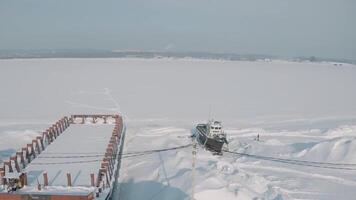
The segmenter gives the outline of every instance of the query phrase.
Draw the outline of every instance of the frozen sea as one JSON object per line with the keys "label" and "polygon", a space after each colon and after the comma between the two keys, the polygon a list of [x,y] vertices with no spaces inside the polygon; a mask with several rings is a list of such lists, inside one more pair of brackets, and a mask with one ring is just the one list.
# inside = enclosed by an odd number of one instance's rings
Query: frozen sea
{"label": "frozen sea", "polygon": [[[172,147],[191,143],[189,137],[196,123],[205,122],[210,117],[222,121],[229,138],[229,150],[253,154],[311,161],[356,164],[356,66],[347,64],[295,62],[277,60],[272,62],[256,61],[237,61],[182,59],[139,59],[133,58],[117,59],[96,59],[16,59],[0,60],[0,160],[6,158],[53,122],[65,115],[80,113],[120,113],[124,115],[127,127],[125,146],[125,151],[137,151]],[[356,194],[356,170],[318,168],[310,166],[300,166],[231,155],[215,156],[199,147],[197,158],[195,199],[353,199]],[[119,178],[119,190],[115,195],[125,200],[142,199],[190,199],[192,185],[191,168],[192,163],[191,148],[182,150],[124,159]],[[253,140],[258,133],[261,138],[260,142]]]}

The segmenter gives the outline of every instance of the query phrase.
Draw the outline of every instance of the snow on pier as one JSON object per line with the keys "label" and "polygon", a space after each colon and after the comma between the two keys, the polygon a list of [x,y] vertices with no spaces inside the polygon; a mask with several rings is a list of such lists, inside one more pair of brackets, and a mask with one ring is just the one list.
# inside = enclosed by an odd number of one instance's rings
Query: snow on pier
{"label": "snow on pier", "polygon": [[[46,196],[50,199],[53,197],[59,197],[64,198],[63,195],[70,199],[104,199],[111,194],[121,156],[119,156],[122,143],[121,136],[123,128],[123,122],[121,117],[117,115],[72,115],[70,118],[66,117],[60,120],[24,148],[17,152],[8,162],[4,162],[4,167],[0,169],[1,180],[0,193],[0,199],[14,199],[31,195]],[[18,179],[24,187],[10,194],[6,193],[10,180]]]}

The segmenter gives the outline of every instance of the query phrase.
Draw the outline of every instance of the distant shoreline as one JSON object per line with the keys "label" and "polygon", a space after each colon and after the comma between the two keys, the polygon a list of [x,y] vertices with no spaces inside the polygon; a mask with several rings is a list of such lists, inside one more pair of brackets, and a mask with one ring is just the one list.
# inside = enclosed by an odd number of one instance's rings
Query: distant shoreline
{"label": "distant shoreline", "polygon": [[198,52],[165,52],[143,51],[122,51],[100,50],[0,50],[0,59],[36,59],[59,58],[140,58],[144,59],[161,58],[192,59],[211,60],[242,61],[263,61],[282,60],[296,62],[314,62],[318,63],[323,62],[330,62],[352,64],[356,65],[356,61],[349,59],[343,59],[321,58],[312,56],[308,57],[295,57],[297,58],[274,56],[269,55],[247,54],[243,55],[239,54],[229,53],[220,53]]}

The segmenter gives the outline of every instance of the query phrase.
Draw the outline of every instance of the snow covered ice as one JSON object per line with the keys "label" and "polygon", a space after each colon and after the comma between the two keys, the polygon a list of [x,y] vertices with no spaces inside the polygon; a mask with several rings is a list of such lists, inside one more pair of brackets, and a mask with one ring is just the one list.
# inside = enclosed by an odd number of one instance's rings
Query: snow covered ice
{"label": "snow covered ice", "polygon": [[[125,146],[125,151],[138,151],[180,146],[191,142],[189,137],[195,124],[208,120],[210,106],[214,119],[222,120],[230,142],[229,150],[238,152],[290,159],[296,159],[320,162],[356,163],[356,66],[345,64],[337,67],[331,63],[298,63],[285,61],[259,62],[183,59],[165,59],[24,59],[0,60],[0,82],[1,86],[0,111],[0,160],[6,158],[57,119],[65,115],[80,113],[112,113],[119,112],[124,115],[127,127]],[[213,199],[353,199],[356,195],[356,170],[340,170],[293,165],[238,156],[226,153],[222,156],[214,156],[199,147],[197,155],[195,198],[199,200]],[[191,186],[192,148],[170,151],[139,157],[125,158],[122,164],[119,181],[120,190],[116,195],[125,200],[142,199],[190,199]],[[259,133],[260,141],[253,140]]]}

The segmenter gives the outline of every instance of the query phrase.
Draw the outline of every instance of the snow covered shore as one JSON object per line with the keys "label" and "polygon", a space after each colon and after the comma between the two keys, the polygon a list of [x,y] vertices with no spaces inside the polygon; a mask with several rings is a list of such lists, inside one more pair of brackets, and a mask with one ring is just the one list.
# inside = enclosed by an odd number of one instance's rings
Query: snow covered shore
{"label": "snow covered shore", "polygon": [[[195,123],[207,121],[209,105],[215,119],[223,120],[230,140],[229,150],[268,156],[324,162],[355,163],[356,143],[356,74],[356,67],[351,65],[335,66],[330,63],[295,63],[283,61],[262,62],[224,61],[177,59],[30,59],[18,60],[0,60],[0,82],[1,86],[0,111],[0,159],[6,157],[59,117],[70,114],[85,113],[123,112],[127,125],[125,151],[134,151],[156,149],[182,145],[190,142],[189,136]],[[200,148],[198,152],[196,177],[197,183],[195,199],[215,199],[219,197],[225,199],[351,199],[356,195],[356,171],[326,169],[292,165],[259,160],[226,154],[222,157],[213,156]],[[187,148],[176,152],[167,152],[141,157],[127,158],[123,161],[120,180],[120,197],[126,200],[135,199],[189,199],[191,185],[191,149]],[[258,142],[253,139],[259,133],[262,140]]]}

